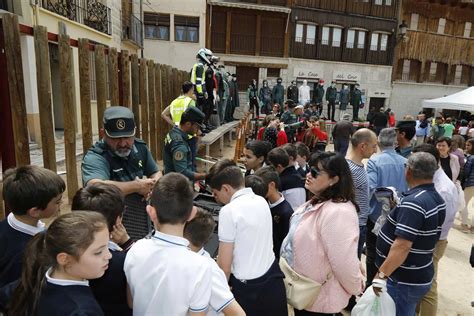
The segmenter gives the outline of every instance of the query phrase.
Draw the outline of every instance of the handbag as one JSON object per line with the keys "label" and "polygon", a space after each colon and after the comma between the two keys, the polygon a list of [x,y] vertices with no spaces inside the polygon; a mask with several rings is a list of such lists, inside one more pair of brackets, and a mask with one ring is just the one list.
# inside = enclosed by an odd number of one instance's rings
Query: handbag
{"label": "handbag", "polygon": [[290,267],[285,258],[280,257],[279,265],[281,270],[285,276],[284,281],[288,305],[289,304],[300,311],[312,305],[316,300],[320,292],[321,288],[327,281],[330,278],[331,274],[329,274],[327,279],[322,283],[317,282],[298,273]]}

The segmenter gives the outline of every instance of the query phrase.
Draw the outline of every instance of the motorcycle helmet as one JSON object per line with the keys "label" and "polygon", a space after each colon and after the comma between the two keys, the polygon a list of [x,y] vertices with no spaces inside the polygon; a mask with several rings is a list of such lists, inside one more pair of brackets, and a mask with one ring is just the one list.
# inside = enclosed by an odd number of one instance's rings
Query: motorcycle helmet
{"label": "motorcycle helmet", "polygon": [[206,48],[201,48],[198,52],[196,56],[196,58],[198,58],[205,63],[209,65],[211,64],[211,58],[213,55],[212,51]]}

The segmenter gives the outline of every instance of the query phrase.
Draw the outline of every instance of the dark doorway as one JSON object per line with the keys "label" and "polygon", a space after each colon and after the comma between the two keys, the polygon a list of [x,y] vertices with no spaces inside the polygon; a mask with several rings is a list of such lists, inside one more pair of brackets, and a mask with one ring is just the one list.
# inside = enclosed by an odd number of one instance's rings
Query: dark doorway
{"label": "dark doorway", "polygon": [[239,91],[247,91],[248,87],[251,82],[252,79],[255,79],[258,83],[259,75],[258,77],[259,72],[259,68],[255,67],[241,66],[237,66],[236,69],[237,82],[239,87]]}
{"label": "dark doorway", "polygon": [[369,109],[374,109],[375,111],[379,111],[380,109],[380,108],[384,107],[385,102],[385,98],[383,98],[371,97],[370,100]]}

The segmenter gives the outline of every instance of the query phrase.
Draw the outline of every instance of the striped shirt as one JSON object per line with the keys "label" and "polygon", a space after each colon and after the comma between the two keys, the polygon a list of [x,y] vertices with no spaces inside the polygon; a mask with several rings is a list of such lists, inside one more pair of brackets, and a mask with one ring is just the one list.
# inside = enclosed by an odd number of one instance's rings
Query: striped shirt
{"label": "striped shirt", "polygon": [[348,159],[346,159],[352,175],[354,186],[356,203],[358,204],[360,210],[359,215],[359,226],[366,226],[369,213],[369,194],[368,175],[363,165],[360,165]]}
{"label": "striped shirt", "polygon": [[446,207],[445,202],[435,189],[433,183],[418,186],[410,190],[402,197],[401,204],[393,209],[388,217],[377,238],[376,251],[376,264],[379,268],[386,258],[394,241],[397,237],[414,242],[406,259],[399,268],[396,269],[390,277],[390,279],[401,284],[410,285],[426,285],[430,284],[434,275],[433,260],[433,252],[436,243],[439,239],[441,231],[441,227],[445,219]]}

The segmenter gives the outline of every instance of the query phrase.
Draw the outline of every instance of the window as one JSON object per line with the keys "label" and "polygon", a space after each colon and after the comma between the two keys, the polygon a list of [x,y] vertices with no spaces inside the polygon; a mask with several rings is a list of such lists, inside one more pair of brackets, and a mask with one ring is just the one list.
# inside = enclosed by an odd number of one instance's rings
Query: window
{"label": "window", "polygon": [[170,16],[167,14],[161,14],[145,12],[144,14],[145,38],[149,39],[170,40]]}
{"label": "window", "polygon": [[391,0],[386,0],[385,3],[387,6],[391,6],[392,2]]}
{"label": "window", "polygon": [[388,35],[386,34],[381,34],[381,40],[380,49],[381,51],[385,51],[387,50],[388,40]]}
{"label": "window", "polygon": [[280,77],[280,68],[267,68],[267,77],[278,77],[276,78]]}
{"label": "window", "polygon": [[316,26],[314,25],[307,25],[306,34],[306,44],[310,44],[313,45],[315,44],[316,34]]}
{"label": "window", "polygon": [[360,49],[364,49],[365,47],[365,38],[366,32],[364,31],[358,31],[358,35],[357,48]]}
{"label": "window", "polygon": [[382,5],[383,4],[383,0],[375,0],[375,5]]}
{"label": "window", "polygon": [[296,31],[295,38],[295,42],[302,42],[303,40],[303,29],[304,25],[302,24],[296,24]]}
{"label": "window", "polygon": [[444,34],[445,30],[446,23],[446,19],[444,18],[440,18],[439,20],[438,29],[437,33],[440,34]]}
{"label": "window", "polygon": [[328,27],[323,27],[322,30],[322,45],[329,45],[329,36],[330,28]]}
{"label": "window", "polygon": [[418,28],[419,18],[419,14],[412,13],[411,15],[410,28],[410,29],[417,30]]}
{"label": "window", "polygon": [[410,60],[403,60],[402,76],[402,80],[406,81],[409,80],[410,66]]}
{"label": "window", "polygon": [[355,36],[356,31],[354,30],[348,30],[347,35],[346,47],[349,48],[354,48]]}
{"label": "window", "polygon": [[184,42],[191,42],[198,43],[199,39],[199,17],[179,16],[176,15],[174,19],[175,29],[175,41]]}
{"label": "window", "polygon": [[459,85],[461,84],[462,74],[462,65],[456,65],[455,72],[454,80],[454,84]]}
{"label": "window", "polygon": [[464,33],[464,37],[469,38],[470,38],[471,31],[472,27],[472,22],[466,22],[465,24]]}
{"label": "window", "polygon": [[373,51],[377,51],[378,47],[378,42],[379,34],[377,33],[372,33],[371,35],[371,39],[370,50]]}
{"label": "window", "polygon": [[332,45],[334,47],[340,47],[341,45],[341,43],[342,29],[338,28],[333,28],[333,32]]}

